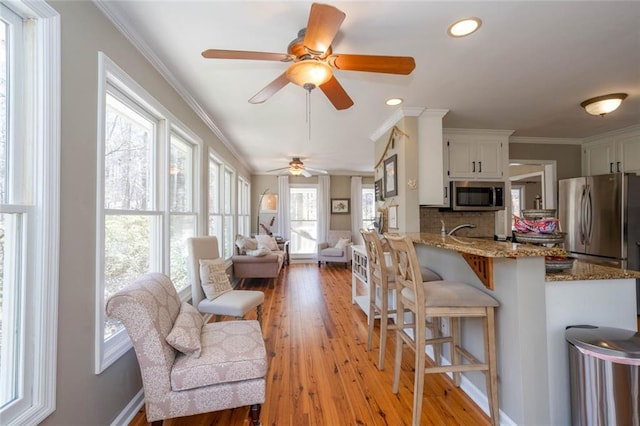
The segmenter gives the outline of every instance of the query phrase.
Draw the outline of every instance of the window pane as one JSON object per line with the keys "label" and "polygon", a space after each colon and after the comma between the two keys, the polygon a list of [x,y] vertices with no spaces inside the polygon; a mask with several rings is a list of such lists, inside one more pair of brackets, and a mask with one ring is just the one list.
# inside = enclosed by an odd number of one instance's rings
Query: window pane
{"label": "window pane", "polygon": [[189,212],[193,211],[193,205],[192,201],[193,195],[193,173],[192,169],[193,159],[193,146],[185,142],[172,134],[171,143],[170,182],[170,208],[172,212]]}
{"label": "window pane", "polygon": [[22,345],[16,338],[24,333],[22,318],[22,294],[23,284],[20,272],[22,261],[21,256],[23,243],[22,222],[23,218],[21,214],[0,214],[0,366],[0,375],[3,379],[0,383],[0,407],[3,407],[18,397],[19,383],[18,375],[23,357],[20,350]]}
{"label": "window pane", "polygon": [[214,161],[210,159],[209,164],[209,206],[209,213],[220,213],[219,194],[220,188],[219,183],[220,169],[220,165]]}
{"label": "window pane", "polygon": [[155,130],[154,123],[118,100],[111,95],[107,95],[107,104],[105,134],[105,176],[105,196],[104,205],[106,209],[145,210],[155,209],[152,202],[153,188],[153,165],[152,161]]}
{"label": "window pane", "polygon": [[8,52],[6,43],[8,26],[0,19],[0,204],[8,202],[7,194],[8,182],[8,140],[7,136],[8,126],[8,107],[7,102],[9,94],[9,88],[6,80],[7,76],[8,56]]}
{"label": "window pane", "polygon": [[521,216],[522,204],[523,192],[522,187],[515,187],[511,189],[512,205],[512,211],[513,215],[520,217]]}
{"label": "window pane", "polygon": [[290,193],[291,243],[290,248],[292,254],[311,254],[316,253],[317,245],[317,188],[291,188]]}
{"label": "window pane", "polygon": [[[140,276],[149,272],[154,264],[151,249],[156,246],[153,241],[157,221],[157,217],[132,215],[108,215],[105,219],[105,261],[104,283],[105,287],[104,296],[105,304],[109,297]],[[104,338],[105,340],[122,328],[119,322],[106,318],[105,323]]]}
{"label": "window pane", "polygon": [[188,251],[186,243],[187,239],[196,235],[196,215],[171,215],[170,246],[170,261],[171,279],[178,292],[189,285],[187,259],[188,261]]}
{"label": "window pane", "polygon": [[230,258],[233,254],[234,234],[233,236],[234,224],[234,219],[232,215],[224,215],[224,228],[223,233],[224,231],[223,248],[224,258]]}
{"label": "window pane", "polygon": [[219,215],[209,215],[208,235],[218,237],[219,243],[222,243],[222,217]]}
{"label": "window pane", "polygon": [[225,169],[224,180],[224,213],[229,214],[233,212],[232,210],[233,184],[232,185],[233,177],[233,173],[230,171]]}

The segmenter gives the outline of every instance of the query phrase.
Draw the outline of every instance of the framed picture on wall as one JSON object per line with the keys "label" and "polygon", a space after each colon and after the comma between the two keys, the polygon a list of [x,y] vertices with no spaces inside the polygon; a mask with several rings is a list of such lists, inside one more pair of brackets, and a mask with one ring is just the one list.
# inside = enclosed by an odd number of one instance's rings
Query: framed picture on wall
{"label": "framed picture on wall", "polygon": [[348,214],[349,212],[349,199],[331,199],[331,213],[334,214]]}
{"label": "framed picture on wall", "polygon": [[396,154],[384,160],[384,197],[386,198],[396,196],[398,195],[397,178],[397,156]]}
{"label": "framed picture on wall", "polygon": [[391,205],[393,206],[389,206],[388,211],[389,229],[398,229],[398,205]]}

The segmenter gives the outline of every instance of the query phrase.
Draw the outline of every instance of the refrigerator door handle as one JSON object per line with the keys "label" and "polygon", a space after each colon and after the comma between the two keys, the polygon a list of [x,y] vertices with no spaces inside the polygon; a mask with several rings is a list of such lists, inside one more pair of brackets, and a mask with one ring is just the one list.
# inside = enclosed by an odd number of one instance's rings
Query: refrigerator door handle
{"label": "refrigerator door handle", "polygon": [[583,186],[582,191],[580,203],[579,224],[580,238],[580,242],[583,246],[586,243],[585,238],[586,238],[585,225],[585,220],[586,216],[585,212],[586,206],[586,186]]}
{"label": "refrigerator door handle", "polygon": [[585,224],[586,244],[589,245],[591,241],[592,233],[593,229],[593,204],[591,192],[591,187],[588,186],[586,196],[586,219]]}

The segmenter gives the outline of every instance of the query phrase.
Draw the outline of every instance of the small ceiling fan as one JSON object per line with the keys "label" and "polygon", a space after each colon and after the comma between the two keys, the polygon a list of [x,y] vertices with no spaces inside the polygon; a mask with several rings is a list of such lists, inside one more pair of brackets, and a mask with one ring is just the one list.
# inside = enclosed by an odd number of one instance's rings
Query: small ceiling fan
{"label": "small ceiling fan", "polygon": [[[312,173],[319,174],[329,174],[326,170],[317,169],[306,167],[299,157],[293,157],[289,163],[289,167],[275,168],[277,169],[268,170],[267,173],[288,171],[292,175],[296,176],[301,175],[305,177],[309,177],[312,176]],[[283,172],[279,174],[284,174]]]}
{"label": "small ceiling fan", "polygon": [[337,110],[348,109],[354,103],[333,74],[333,69],[407,75],[411,73],[415,67],[414,57],[341,54],[333,53],[331,45],[345,17],[345,13],[330,5],[313,3],[310,12],[307,27],[299,31],[298,36],[289,45],[286,53],[278,53],[209,49],[202,52],[202,57],[214,59],[242,59],[293,62],[284,72],[250,99],[250,103],[263,103],[290,82],[301,86],[310,92],[318,86]]}

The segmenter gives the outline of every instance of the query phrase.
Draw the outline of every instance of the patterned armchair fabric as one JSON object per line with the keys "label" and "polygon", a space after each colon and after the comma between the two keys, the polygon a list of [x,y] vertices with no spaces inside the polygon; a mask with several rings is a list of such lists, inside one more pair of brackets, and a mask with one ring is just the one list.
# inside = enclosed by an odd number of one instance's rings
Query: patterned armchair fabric
{"label": "patterned armchair fabric", "polygon": [[107,314],[123,323],[131,339],[141,369],[148,422],[250,405],[253,424],[258,425],[259,407],[265,400],[265,377],[267,369],[266,352],[258,321],[229,321],[205,324],[201,333],[202,349],[200,358],[180,353],[165,341],[171,330],[180,310],[180,300],[170,279],[161,273],[152,273],[143,276],[110,298],[106,306]]}
{"label": "patterned armchair fabric", "polygon": [[[351,231],[346,230],[330,230],[327,237],[327,241],[318,244],[317,249],[318,266],[320,266],[322,262],[328,263],[329,262],[337,262],[344,263],[346,269],[351,261],[352,248],[351,247]],[[347,245],[341,248],[336,248],[335,246],[341,238],[350,241]]]}

